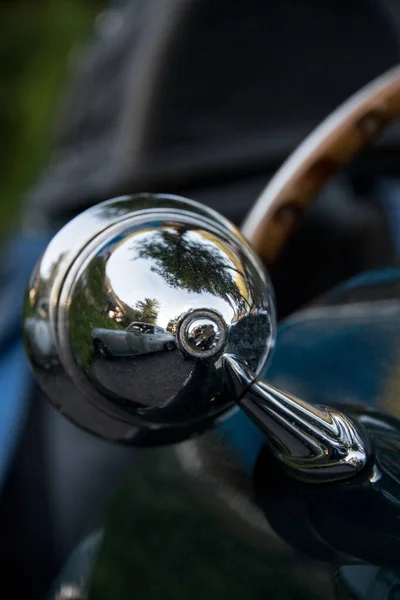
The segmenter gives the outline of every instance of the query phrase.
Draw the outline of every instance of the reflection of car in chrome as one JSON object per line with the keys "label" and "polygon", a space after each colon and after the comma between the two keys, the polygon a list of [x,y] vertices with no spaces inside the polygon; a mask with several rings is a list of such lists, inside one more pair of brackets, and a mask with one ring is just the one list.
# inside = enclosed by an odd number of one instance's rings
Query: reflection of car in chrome
{"label": "reflection of car in chrome", "polygon": [[92,330],[93,345],[95,350],[104,356],[114,356],[137,355],[161,351],[173,350],[176,345],[174,336],[162,328],[151,324],[140,322],[133,322],[124,330],[116,330],[101,328],[96,328]]}

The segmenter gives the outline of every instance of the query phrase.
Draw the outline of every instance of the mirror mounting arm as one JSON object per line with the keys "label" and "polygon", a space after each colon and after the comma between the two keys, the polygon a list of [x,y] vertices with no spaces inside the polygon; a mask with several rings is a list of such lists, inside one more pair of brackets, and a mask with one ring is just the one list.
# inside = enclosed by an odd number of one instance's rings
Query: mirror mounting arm
{"label": "mirror mounting arm", "polygon": [[243,361],[232,355],[225,354],[223,359],[226,380],[239,406],[247,415],[264,433],[273,452],[291,475],[305,482],[314,483],[322,483],[346,480],[357,475],[372,463],[373,452],[370,437],[364,428],[346,415],[336,409],[320,406],[313,406],[304,401],[278,389],[266,382],[257,379],[251,372]]}

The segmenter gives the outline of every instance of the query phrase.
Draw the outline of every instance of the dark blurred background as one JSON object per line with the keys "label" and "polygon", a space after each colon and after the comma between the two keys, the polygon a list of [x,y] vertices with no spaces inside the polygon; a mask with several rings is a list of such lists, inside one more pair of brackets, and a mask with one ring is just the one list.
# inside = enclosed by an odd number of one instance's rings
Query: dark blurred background
{"label": "dark blurred background", "polygon": [[3,237],[11,222],[15,221],[24,192],[31,187],[49,158],[57,120],[58,107],[63,88],[87,38],[96,26],[96,19],[105,3],[98,0],[10,0],[0,0],[0,133],[2,142],[0,149],[0,237]]}

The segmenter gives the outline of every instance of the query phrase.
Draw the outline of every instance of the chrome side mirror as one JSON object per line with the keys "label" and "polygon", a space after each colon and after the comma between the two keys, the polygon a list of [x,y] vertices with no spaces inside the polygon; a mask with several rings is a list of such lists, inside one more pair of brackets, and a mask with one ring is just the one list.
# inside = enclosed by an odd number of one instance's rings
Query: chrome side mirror
{"label": "chrome side mirror", "polygon": [[259,375],[267,360],[275,338],[275,317],[271,286],[259,260],[236,228],[212,210],[193,202],[172,196],[145,194],[114,199],[97,205],[70,221],[52,240],[37,266],[26,295],[23,328],[27,351],[38,381],[55,406],[78,425],[109,440],[142,445],[176,441],[204,429],[233,408],[232,395],[225,382],[222,357],[227,352],[247,361],[253,371]]}
{"label": "chrome side mirror", "polygon": [[268,362],[275,339],[275,312],[272,288],[260,261],[237,229],[214,211],[189,200],[165,195],[139,195],[114,199],[91,208],[66,225],[53,239],[36,268],[26,294],[23,325],[26,348],[38,381],[55,406],[78,425],[109,440],[140,445],[176,442],[203,430],[226,416],[237,404],[262,428],[275,454],[295,476],[305,480],[329,481],[347,479],[364,468],[370,456],[369,438],[363,429],[338,411],[313,407],[256,379]]}

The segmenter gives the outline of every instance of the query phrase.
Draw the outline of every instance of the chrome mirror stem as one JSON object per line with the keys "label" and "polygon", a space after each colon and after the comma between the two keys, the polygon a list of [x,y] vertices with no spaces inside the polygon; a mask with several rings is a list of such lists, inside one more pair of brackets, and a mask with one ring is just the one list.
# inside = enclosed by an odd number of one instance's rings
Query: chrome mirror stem
{"label": "chrome mirror stem", "polygon": [[318,483],[345,480],[355,476],[366,467],[372,455],[371,442],[366,431],[347,416],[335,409],[321,406],[313,406],[302,400],[284,392],[265,382],[258,380],[241,360],[232,355],[225,354],[223,358],[226,380],[240,407],[266,435],[271,449],[293,476],[304,481]]}

